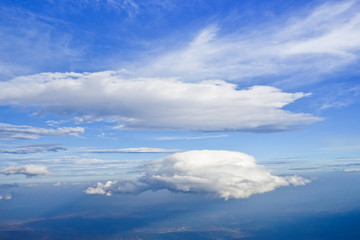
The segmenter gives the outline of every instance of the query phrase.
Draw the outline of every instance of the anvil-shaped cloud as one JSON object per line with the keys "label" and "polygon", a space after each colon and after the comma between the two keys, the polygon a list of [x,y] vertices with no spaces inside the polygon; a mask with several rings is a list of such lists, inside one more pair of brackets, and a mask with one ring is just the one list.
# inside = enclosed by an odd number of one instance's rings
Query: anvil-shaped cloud
{"label": "anvil-shaped cloud", "polygon": [[151,190],[167,189],[171,191],[192,192],[206,193],[211,194],[217,197],[226,199],[233,198],[246,198],[254,194],[268,192],[282,186],[296,185],[304,185],[310,182],[310,180],[297,176],[288,176],[282,177],[273,175],[263,166],[256,164],[255,160],[252,156],[239,152],[212,150],[198,150],[179,153],[174,154],[160,160],[156,160],[144,166],[145,174],[141,177],[134,181],[127,181],[123,182],[109,181],[104,184],[99,182],[96,187],[89,187],[85,192],[89,194],[103,194],[110,195],[113,193],[135,193],[153,189]]}

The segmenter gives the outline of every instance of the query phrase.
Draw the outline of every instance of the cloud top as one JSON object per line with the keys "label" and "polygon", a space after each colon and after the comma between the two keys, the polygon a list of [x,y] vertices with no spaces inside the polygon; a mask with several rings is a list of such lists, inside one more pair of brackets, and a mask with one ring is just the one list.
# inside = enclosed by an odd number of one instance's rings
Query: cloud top
{"label": "cloud top", "polygon": [[20,174],[25,175],[28,177],[39,176],[43,176],[50,175],[50,172],[48,171],[46,166],[40,165],[22,165],[20,166],[11,166],[7,168],[3,169],[0,170],[0,173],[7,175]]}
{"label": "cloud top", "polygon": [[217,197],[226,199],[233,198],[246,198],[254,194],[269,192],[279,187],[292,185],[296,186],[300,185],[304,185],[310,182],[309,180],[298,176],[288,176],[282,177],[273,175],[263,166],[256,164],[255,160],[252,156],[239,152],[212,150],[197,150],[173,154],[160,160],[156,160],[144,166],[145,174],[135,181],[120,182],[110,181],[104,184],[100,183],[95,187],[90,187],[85,191],[89,194],[103,194],[110,195],[114,192],[122,193],[135,192],[135,193],[150,189],[154,190],[163,189],[167,189],[171,191],[207,193]]}
{"label": "cloud top", "polygon": [[[266,86],[254,86],[250,88],[238,90],[236,85],[222,81],[205,81],[197,83],[188,83],[169,78],[139,78],[129,79],[123,78],[119,72],[110,72],[84,73],[46,73],[16,78],[7,82],[0,82],[0,105],[37,106],[41,112],[50,112],[62,115],[70,115],[78,121],[115,121],[120,124],[120,128],[175,129],[210,131],[236,130],[245,131],[279,131],[291,129],[300,125],[306,125],[320,120],[320,118],[304,113],[294,113],[281,109],[285,106],[308,95],[302,92],[294,93],[286,93],[274,87]],[[42,130],[38,129],[34,132],[42,131],[58,133],[66,130],[78,133],[80,129],[60,129],[54,130]]]}

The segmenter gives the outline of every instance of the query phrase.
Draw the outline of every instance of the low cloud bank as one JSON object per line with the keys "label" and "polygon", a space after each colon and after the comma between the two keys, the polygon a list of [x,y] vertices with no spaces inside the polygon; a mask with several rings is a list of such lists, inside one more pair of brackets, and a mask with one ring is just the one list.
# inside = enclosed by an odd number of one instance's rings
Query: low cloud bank
{"label": "low cloud bank", "polygon": [[96,187],[89,187],[85,192],[88,194],[98,194],[110,196],[113,193],[137,193],[148,190],[155,190],[166,189],[176,192],[188,192],[207,193],[219,198],[229,199],[230,198],[247,198],[254,194],[269,192],[279,187],[293,185],[295,186],[308,184],[310,180],[297,176],[284,176],[284,177],[272,175],[268,169],[261,165],[256,164],[255,160],[252,156],[239,152],[212,150],[198,150],[179,153],[176,153],[162,159],[153,161],[143,167],[144,175],[134,181],[109,181],[105,183],[98,183]]}

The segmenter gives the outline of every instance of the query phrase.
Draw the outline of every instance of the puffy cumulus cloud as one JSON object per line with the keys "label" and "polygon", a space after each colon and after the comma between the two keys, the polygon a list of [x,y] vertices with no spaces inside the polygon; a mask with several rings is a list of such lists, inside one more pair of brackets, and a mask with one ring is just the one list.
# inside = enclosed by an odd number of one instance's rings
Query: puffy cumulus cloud
{"label": "puffy cumulus cloud", "polygon": [[105,183],[98,182],[96,187],[90,187],[84,191],[88,194],[97,194],[102,195],[111,196],[113,192],[118,193],[137,193],[148,190],[149,189],[149,185],[145,183],[134,181],[120,181],[122,182],[114,181],[108,181]]}
{"label": "puffy cumulus cloud", "polygon": [[[10,124],[0,123],[0,139],[37,139],[41,136],[77,136],[85,131],[84,130],[84,129],[80,127],[64,127],[52,129],[50,128],[40,128],[22,125],[14,125]],[[2,91],[1,89],[0,92]]]}
{"label": "puffy cumulus cloud", "polygon": [[[7,82],[0,82],[0,105],[7,105],[36,106],[43,112],[49,112],[72,115],[78,121],[96,121],[105,120],[118,122],[125,128],[181,129],[207,131],[239,130],[250,131],[275,131],[291,129],[296,126],[313,123],[321,119],[305,113],[294,113],[281,109],[285,106],[308,95],[302,92],[294,93],[286,93],[274,87],[266,86],[255,86],[246,89],[238,90],[236,85],[222,81],[207,81],[196,83],[187,83],[174,79],[148,78],[124,79],[119,72],[109,72],[85,73],[46,73],[23,77],[19,77]],[[60,129],[48,130],[42,129],[43,134],[58,133],[64,131],[78,134],[82,129]],[[18,136],[24,136],[20,132]]]}
{"label": "puffy cumulus cloud", "polygon": [[89,187],[85,192],[89,194],[101,194],[110,195],[116,192],[122,193],[133,192],[137,193],[142,191],[149,190],[167,189],[171,191],[192,192],[206,193],[211,194],[217,197],[226,199],[233,198],[246,198],[254,194],[268,192],[282,186],[294,185],[295,186],[308,184],[310,180],[297,176],[286,176],[282,177],[273,175],[263,166],[256,164],[255,159],[251,156],[240,152],[209,150],[199,150],[173,154],[160,160],[156,160],[144,166],[145,174],[136,180],[123,182],[109,181],[106,184],[98,183],[96,187]]}
{"label": "puffy cumulus cloud", "polygon": [[40,165],[23,165],[19,166],[12,166],[0,170],[0,173],[7,175],[18,174],[26,175],[27,177],[40,176],[50,175],[51,173],[48,171],[46,166]]}

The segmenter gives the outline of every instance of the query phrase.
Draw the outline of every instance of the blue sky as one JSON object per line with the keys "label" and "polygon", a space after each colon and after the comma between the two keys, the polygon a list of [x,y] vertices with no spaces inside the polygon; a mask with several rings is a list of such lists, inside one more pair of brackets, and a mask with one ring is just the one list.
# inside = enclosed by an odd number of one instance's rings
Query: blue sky
{"label": "blue sky", "polygon": [[[209,193],[222,198],[242,196],[230,190],[224,195],[224,184],[212,189],[206,185],[198,186],[197,178],[209,180],[214,170],[211,164],[205,166],[204,173],[193,172],[194,164],[204,158],[225,169],[219,176],[230,177],[233,173],[229,170],[236,161],[254,163],[255,175],[270,174],[276,187],[288,185],[304,185],[319,172],[336,171],[359,171],[358,164],[360,151],[359,124],[360,85],[358,81],[359,75],[360,25],[359,4],[355,1],[274,1],[270,2],[258,1],[94,1],[50,1],[2,1],[0,5],[0,128],[1,182],[5,184],[45,182],[53,183],[85,181],[98,182],[117,181],[110,192],[129,191],[122,181],[128,181],[135,186],[134,191],[163,188],[176,191],[192,191]],[[169,162],[188,166],[180,171],[170,167]],[[101,194],[108,193],[103,185],[95,191]],[[289,180],[292,176],[304,176],[300,180]],[[230,154],[228,159],[223,159],[219,153]],[[187,180],[186,185],[183,180],[175,179],[179,175]],[[240,152],[248,155],[232,155],[231,152]],[[190,159],[195,156],[194,160],[182,160],[188,154]],[[265,165],[266,171],[259,165]]]}
{"label": "blue sky", "polygon": [[151,0],[37,0],[33,1],[1,0],[0,8],[0,239],[90,239],[264,239],[358,239],[360,235],[357,225],[359,221],[360,133],[359,121],[360,111],[360,5],[358,1],[251,1],[221,0],[211,1]]}

